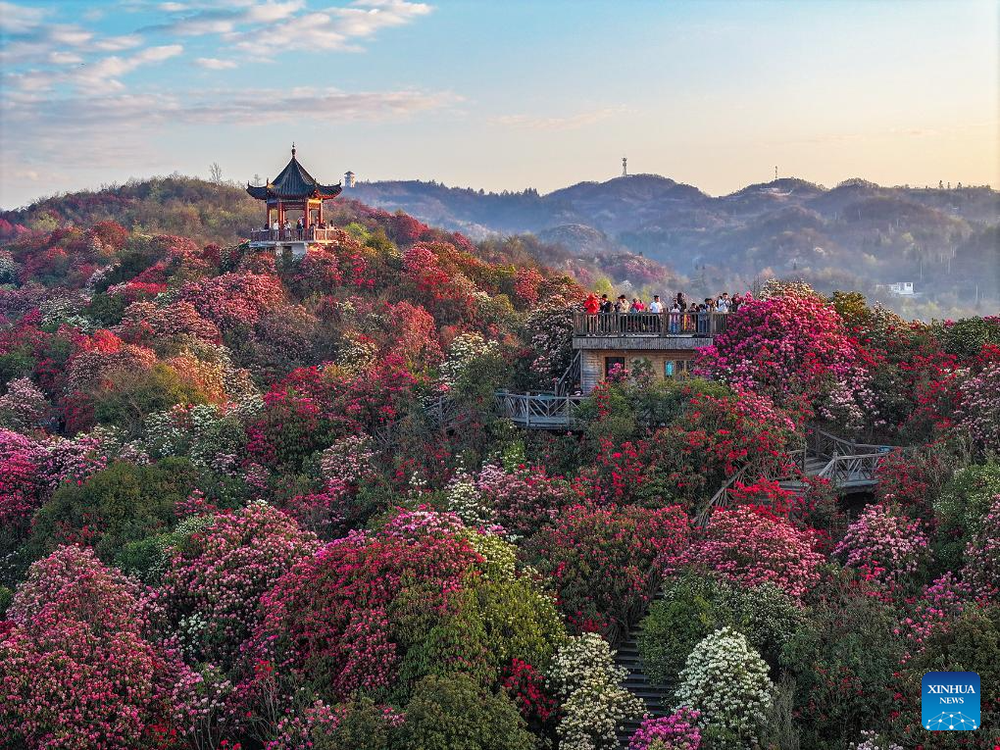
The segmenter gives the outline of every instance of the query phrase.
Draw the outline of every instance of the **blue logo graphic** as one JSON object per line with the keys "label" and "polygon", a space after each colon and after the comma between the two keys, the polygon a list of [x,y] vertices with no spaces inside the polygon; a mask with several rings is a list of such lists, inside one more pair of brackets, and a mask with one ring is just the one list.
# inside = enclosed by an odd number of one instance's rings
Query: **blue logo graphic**
{"label": "blue logo graphic", "polygon": [[933,731],[957,731],[978,729],[980,724],[980,676],[974,672],[927,672],[922,679],[922,724],[925,729]]}

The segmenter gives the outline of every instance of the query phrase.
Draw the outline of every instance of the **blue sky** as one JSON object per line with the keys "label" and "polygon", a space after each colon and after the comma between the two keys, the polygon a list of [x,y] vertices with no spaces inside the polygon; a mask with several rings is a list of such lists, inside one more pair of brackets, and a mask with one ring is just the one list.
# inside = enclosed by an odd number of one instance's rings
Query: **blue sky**
{"label": "blue sky", "polygon": [[782,173],[828,184],[859,175],[885,184],[1000,183],[997,0],[808,0],[801,2],[522,0],[417,3],[404,0],[124,0],[117,2],[0,2],[0,207],[15,207],[41,195],[173,171],[204,176],[215,161],[229,180],[275,176],[295,140],[301,160],[318,178],[335,182],[347,168],[363,179],[419,178],[496,190],[534,187],[544,192],[581,180],[614,177],[627,153],[631,171],[660,173],[719,195]]}

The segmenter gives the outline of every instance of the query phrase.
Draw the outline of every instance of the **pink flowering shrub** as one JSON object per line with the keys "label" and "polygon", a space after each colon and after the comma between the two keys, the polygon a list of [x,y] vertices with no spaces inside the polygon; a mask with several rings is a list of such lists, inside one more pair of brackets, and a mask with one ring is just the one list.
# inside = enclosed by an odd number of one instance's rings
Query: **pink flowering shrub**
{"label": "pink flowering shrub", "polygon": [[34,440],[19,433],[0,428],[0,524],[10,530],[25,530],[33,512],[45,501],[51,490],[47,485],[42,469],[49,457],[43,445]]}
{"label": "pink flowering shrub", "polygon": [[701,731],[698,724],[699,711],[683,706],[667,717],[645,719],[629,740],[628,750],[698,750],[701,745]]}
{"label": "pink flowering shrub", "polygon": [[966,561],[962,576],[969,584],[974,595],[985,598],[996,597],[1000,592],[1000,495],[997,495],[988,511],[981,521],[979,528],[967,546],[965,553]]}
{"label": "pink flowering shrub", "polygon": [[126,750],[143,746],[149,733],[166,719],[167,706],[165,698],[172,680],[163,658],[143,636],[147,623],[146,594],[118,572],[104,567],[90,550],[64,546],[31,567],[27,581],[20,586],[8,613],[13,625],[0,641],[0,689],[5,697],[0,703],[0,730],[8,741],[38,748],[102,748],[108,750]]}
{"label": "pink flowering shrub", "polygon": [[958,412],[959,423],[968,433],[983,451],[1000,452],[1000,361],[988,365],[978,374],[964,381],[960,386],[961,402]]}
{"label": "pink flowering shrub", "polygon": [[38,427],[40,422],[50,408],[44,394],[29,378],[18,378],[10,381],[7,385],[7,390],[0,398],[0,426],[24,432]]}
{"label": "pink flowering shrub", "polygon": [[262,502],[256,502],[232,514],[216,516],[209,525],[196,532],[181,545],[167,550],[169,561],[163,575],[160,597],[188,655],[197,661],[208,660],[225,665],[231,664],[241,645],[250,635],[257,624],[258,600],[288,568],[314,552],[319,546],[314,534],[300,530],[291,518]]}
{"label": "pink flowering shrub", "polygon": [[276,276],[253,273],[230,273],[185,284],[180,291],[180,301],[190,302],[201,316],[211,321],[224,331],[238,326],[252,326],[266,313],[280,304],[285,296],[280,280]]}
{"label": "pink flowering shrub", "polygon": [[859,569],[867,579],[895,583],[915,573],[920,565],[929,558],[928,539],[922,531],[919,521],[910,519],[893,508],[880,504],[870,504],[849,527],[844,537],[834,549],[834,554],[842,557],[847,566]]}
{"label": "pink flowering shrub", "polygon": [[508,471],[494,463],[488,463],[480,470],[475,482],[476,488],[482,496],[484,505],[492,509],[492,520],[514,538],[527,536],[557,517],[563,507],[574,499],[570,484],[561,478],[548,476],[543,467],[518,466],[514,471]]}
{"label": "pink flowering shrub", "polygon": [[736,313],[729,315],[725,332],[713,338],[713,345],[699,351],[698,366],[700,372],[747,391],[770,396],[782,404],[794,393],[818,399],[825,388],[838,381],[847,387],[830,390],[829,416],[871,406],[869,385],[858,343],[849,334],[841,318],[833,307],[814,296],[790,294],[760,299],[747,299]]}
{"label": "pink flowering shrub", "polygon": [[811,531],[798,529],[787,520],[760,513],[747,505],[733,508],[715,510],[703,531],[678,562],[690,566],[707,568],[745,586],[755,586],[768,582],[772,582],[793,598],[800,599],[820,580],[818,568],[824,559],[814,548],[815,539]]}
{"label": "pink flowering shrub", "polygon": [[524,547],[525,557],[544,575],[551,578],[558,593],[560,607],[575,632],[595,631],[608,634],[613,638],[629,629],[659,586],[663,573],[684,550],[689,540],[688,516],[677,506],[653,510],[632,506],[597,507],[592,505],[574,505],[565,508],[552,524],[541,529],[527,541]]}

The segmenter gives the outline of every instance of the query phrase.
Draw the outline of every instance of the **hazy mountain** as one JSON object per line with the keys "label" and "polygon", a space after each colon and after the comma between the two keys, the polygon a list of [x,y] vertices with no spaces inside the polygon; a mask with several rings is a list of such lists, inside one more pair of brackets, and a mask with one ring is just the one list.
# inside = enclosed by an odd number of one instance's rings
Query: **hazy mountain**
{"label": "hazy mountain", "polygon": [[860,179],[849,180],[831,189],[799,179],[787,178],[749,186],[726,196],[712,197],[693,186],[656,175],[637,175],[600,182],[583,182],[543,195],[533,190],[500,194],[416,181],[359,183],[346,194],[363,202],[389,210],[401,209],[423,220],[479,237],[492,233],[531,232],[548,241],[559,243],[576,257],[591,257],[626,250],[664,264],[706,286],[739,286],[760,275],[799,276],[823,288],[845,285],[873,292],[876,285],[913,280],[923,302],[946,307],[974,301],[1000,308],[1000,253],[996,228],[1000,221],[1000,194],[990,188],[937,188],[885,187]]}

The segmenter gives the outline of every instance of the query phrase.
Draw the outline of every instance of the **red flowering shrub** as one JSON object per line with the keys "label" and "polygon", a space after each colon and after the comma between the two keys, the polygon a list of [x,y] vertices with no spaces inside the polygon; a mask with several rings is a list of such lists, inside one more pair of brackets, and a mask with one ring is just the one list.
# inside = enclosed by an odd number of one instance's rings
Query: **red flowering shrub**
{"label": "red flowering shrub", "polygon": [[762,476],[784,476],[792,470],[788,450],[801,444],[796,439],[797,416],[776,407],[767,397],[739,390],[734,396],[718,396],[707,393],[695,393],[684,406],[680,415],[668,426],[657,431],[650,442],[649,456],[644,462],[650,472],[649,483],[665,496],[683,498],[695,506],[714,493],[721,483],[741,469],[745,469],[748,483]]}
{"label": "red flowering shrub", "polygon": [[313,556],[299,561],[261,598],[262,618],[253,643],[259,658],[275,661],[281,669],[289,669],[332,700],[342,700],[354,690],[385,691],[391,687],[390,677],[408,643],[401,633],[391,631],[385,612],[406,604],[407,599],[420,591],[420,608],[428,614],[448,612],[450,599],[461,589],[463,574],[481,559],[466,539],[455,534],[448,525],[441,526],[433,516],[424,518],[403,513],[385,531],[371,535],[357,532],[327,544]]}
{"label": "red flowering shrub", "polygon": [[707,526],[686,551],[679,562],[688,565],[705,568],[747,586],[755,586],[770,581],[795,599],[801,599],[819,579],[818,567],[824,559],[814,549],[814,538],[812,532],[795,528],[789,521],[761,513],[747,506],[715,510]]}
{"label": "red flowering shrub", "polygon": [[557,709],[556,700],[547,693],[544,676],[530,664],[520,659],[515,658],[508,667],[502,683],[504,689],[517,707],[532,733],[541,734],[555,717]]}
{"label": "red flowering shrub", "polygon": [[594,631],[608,634],[613,638],[626,631],[633,624],[659,586],[663,573],[684,550],[689,542],[688,517],[678,506],[652,510],[631,506],[598,507],[591,505],[574,505],[564,509],[550,526],[544,527],[529,539],[524,548],[525,557],[542,573],[552,579],[559,596],[559,605],[575,632]]}

